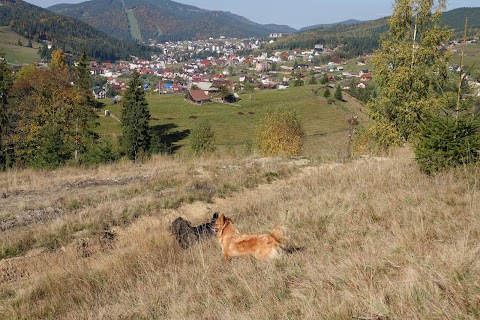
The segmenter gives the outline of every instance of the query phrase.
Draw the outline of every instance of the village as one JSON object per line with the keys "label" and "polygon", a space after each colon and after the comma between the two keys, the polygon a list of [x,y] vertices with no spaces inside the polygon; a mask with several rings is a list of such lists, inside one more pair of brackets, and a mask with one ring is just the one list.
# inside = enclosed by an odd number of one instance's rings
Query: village
{"label": "village", "polygon": [[[120,61],[116,63],[99,63],[94,61],[90,62],[90,71],[97,80],[93,93],[97,99],[113,98],[115,103],[121,99],[121,93],[126,87],[129,75],[133,72],[137,72],[143,76],[145,90],[153,94],[183,94],[194,103],[200,104],[212,101],[234,102],[239,99],[238,93],[257,90],[286,89],[291,86],[321,83],[334,89],[338,85],[344,90],[349,90],[353,84],[360,89],[367,89],[373,79],[369,67],[370,52],[354,59],[343,59],[339,53],[341,47],[330,48],[318,43],[309,50],[271,50],[266,47],[275,41],[274,39],[283,35],[272,34],[268,40],[250,39],[214,39],[195,41],[184,41],[160,43],[150,42],[149,46],[156,48],[159,53],[146,60],[132,57],[131,61]],[[445,50],[450,49],[455,53],[460,42],[454,41],[445,46]],[[452,72],[459,71],[459,65],[451,64],[449,68]],[[479,87],[479,79],[469,79],[472,85]],[[475,45],[478,41],[474,39],[469,43]]]}
{"label": "village", "polygon": [[144,76],[144,89],[152,93],[163,94],[184,94],[195,103],[203,103],[209,101],[220,93],[230,102],[234,102],[240,92],[267,89],[285,89],[292,85],[296,86],[300,85],[316,83],[326,76],[330,83],[340,80],[357,79],[359,88],[365,88],[372,77],[368,67],[369,54],[349,62],[334,54],[338,48],[328,48],[320,43],[310,50],[262,50],[267,44],[275,40],[242,39],[212,39],[199,41],[186,41],[171,43],[149,44],[158,48],[161,53],[153,56],[148,60],[138,59],[133,56],[131,61],[120,61],[116,63],[98,63],[93,60],[90,64],[90,70],[93,76],[104,80],[98,81],[93,93],[97,99],[113,98],[126,88],[127,77],[133,72],[137,72]]}

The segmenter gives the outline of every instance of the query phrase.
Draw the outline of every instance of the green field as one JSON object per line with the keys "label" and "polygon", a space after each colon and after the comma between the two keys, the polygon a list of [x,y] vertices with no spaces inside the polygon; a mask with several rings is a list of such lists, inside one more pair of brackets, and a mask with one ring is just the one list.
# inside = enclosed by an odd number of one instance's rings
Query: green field
{"label": "green field", "polygon": [[[480,44],[467,44],[465,49],[464,56],[464,65],[469,69],[469,73],[475,78],[480,77]],[[451,64],[460,64],[462,53],[462,46],[458,45],[456,48],[457,51],[452,58]]]}
{"label": "green field", "polygon": [[126,10],[126,12],[129,24],[130,32],[131,35],[133,39],[140,41],[142,41],[142,39],[141,32],[136,19],[134,13],[132,9],[128,10]]}
{"label": "green field", "polygon": [[[9,64],[14,65],[32,64],[34,62],[39,60],[38,50],[41,44],[36,43],[32,43],[32,48],[27,47],[28,39],[21,36],[12,31],[11,31],[10,27],[4,26],[0,26],[0,53],[4,54],[6,59]],[[22,42],[23,46],[18,46],[18,39]]]}
{"label": "green field", "polygon": [[[312,94],[312,89],[317,89],[321,85],[312,85],[300,87],[292,87],[286,90],[279,90],[261,91],[241,94],[241,101],[234,105],[215,103],[204,105],[196,105],[186,102],[183,95],[149,95],[148,99],[151,116],[151,124],[155,129],[167,135],[174,144],[181,147],[189,144],[188,133],[198,122],[207,119],[214,129],[217,144],[225,146],[243,146],[246,142],[254,140],[259,123],[268,111],[280,107],[292,108],[296,111],[302,120],[307,137],[305,154],[318,154],[327,149],[335,150],[339,148],[343,150],[346,142],[348,124],[346,120],[350,112],[348,103],[338,102],[328,105],[323,97],[323,89],[316,95]],[[99,120],[100,126],[96,129],[99,134],[118,136],[121,132],[120,124],[111,117],[100,116]],[[118,117],[121,113],[121,105],[112,105],[108,100],[105,108]]]}

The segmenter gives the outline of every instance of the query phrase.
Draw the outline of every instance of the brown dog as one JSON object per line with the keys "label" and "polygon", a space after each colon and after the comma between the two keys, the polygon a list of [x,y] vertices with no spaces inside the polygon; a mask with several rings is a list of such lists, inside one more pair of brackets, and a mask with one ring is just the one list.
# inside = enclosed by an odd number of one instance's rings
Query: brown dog
{"label": "brown dog", "polygon": [[224,259],[228,260],[232,257],[251,255],[260,260],[267,260],[275,258],[285,253],[284,249],[279,245],[286,240],[283,232],[281,228],[277,226],[270,234],[255,235],[241,234],[235,229],[230,218],[224,216],[224,214],[221,214],[212,226],[212,230],[216,233],[223,252]]}

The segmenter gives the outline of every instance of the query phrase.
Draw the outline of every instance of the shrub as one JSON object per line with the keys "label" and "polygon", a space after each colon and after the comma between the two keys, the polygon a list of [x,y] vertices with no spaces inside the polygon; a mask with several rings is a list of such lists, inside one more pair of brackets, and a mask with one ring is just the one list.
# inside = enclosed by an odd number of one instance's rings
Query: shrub
{"label": "shrub", "polygon": [[95,164],[106,163],[116,161],[119,157],[117,153],[114,149],[113,143],[110,139],[106,138],[102,138],[95,141],[90,142],[90,143],[87,147],[86,152],[79,154],[79,162],[83,164]]}
{"label": "shrub", "polygon": [[197,156],[198,155],[203,153],[212,152],[215,150],[215,135],[211,125],[208,120],[200,122],[197,126],[192,129],[191,138],[191,148]]}
{"label": "shrub", "polygon": [[480,118],[465,115],[461,115],[457,121],[451,117],[441,116],[436,117],[422,127],[418,141],[414,146],[414,151],[416,156],[416,160],[422,170],[427,173],[431,173],[459,165],[478,161],[480,157]]}
{"label": "shrub", "polygon": [[328,99],[331,95],[331,93],[329,89],[327,88],[324,92],[324,97]]}
{"label": "shrub", "polygon": [[301,122],[295,111],[281,108],[267,114],[261,122],[260,125],[257,138],[257,143],[260,151],[263,155],[270,156],[291,156],[298,155],[302,149],[304,133]]}

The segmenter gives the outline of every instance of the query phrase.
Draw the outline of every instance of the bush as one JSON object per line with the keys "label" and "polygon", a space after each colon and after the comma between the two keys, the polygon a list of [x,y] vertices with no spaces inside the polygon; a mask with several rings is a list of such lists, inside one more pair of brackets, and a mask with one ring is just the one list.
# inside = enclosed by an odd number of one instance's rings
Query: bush
{"label": "bush", "polygon": [[64,142],[65,132],[61,126],[57,125],[48,125],[41,129],[41,135],[38,141],[37,151],[33,157],[33,159],[29,159],[31,166],[37,169],[46,169],[48,170],[53,169],[65,163],[69,157],[69,153]]}
{"label": "bush", "polygon": [[197,155],[209,152],[213,152],[215,149],[215,135],[213,130],[208,120],[206,120],[199,123],[196,127],[192,129],[192,132],[190,136],[191,140],[191,148],[194,152]]}
{"label": "bush", "polygon": [[435,117],[428,123],[423,126],[420,135],[418,142],[414,145],[414,151],[416,156],[416,160],[422,170],[427,173],[431,173],[459,165],[478,161],[480,157],[480,118],[464,115],[459,117],[458,121],[450,117],[442,116]]}
{"label": "bush", "polygon": [[115,150],[113,144],[111,140],[107,138],[103,138],[90,142],[85,152],[79,155],[79,163],[93,165],[97,164],[113,162],[117,160],[119,156]]}
{"label": "bush", "polygon": [[329,89],[327,88],[324,92],[323,96],[328,99],[331,95],[331,93]]}
{"label": "bush", "polygon": [[261,122],[258,133],[257,140],[258,147],[261,153],[266,156],[292,156],[300,154],[303,144],[304,133],[300,119],[293,110],[283,109],[278,109],[272,112],[269,112]]}

